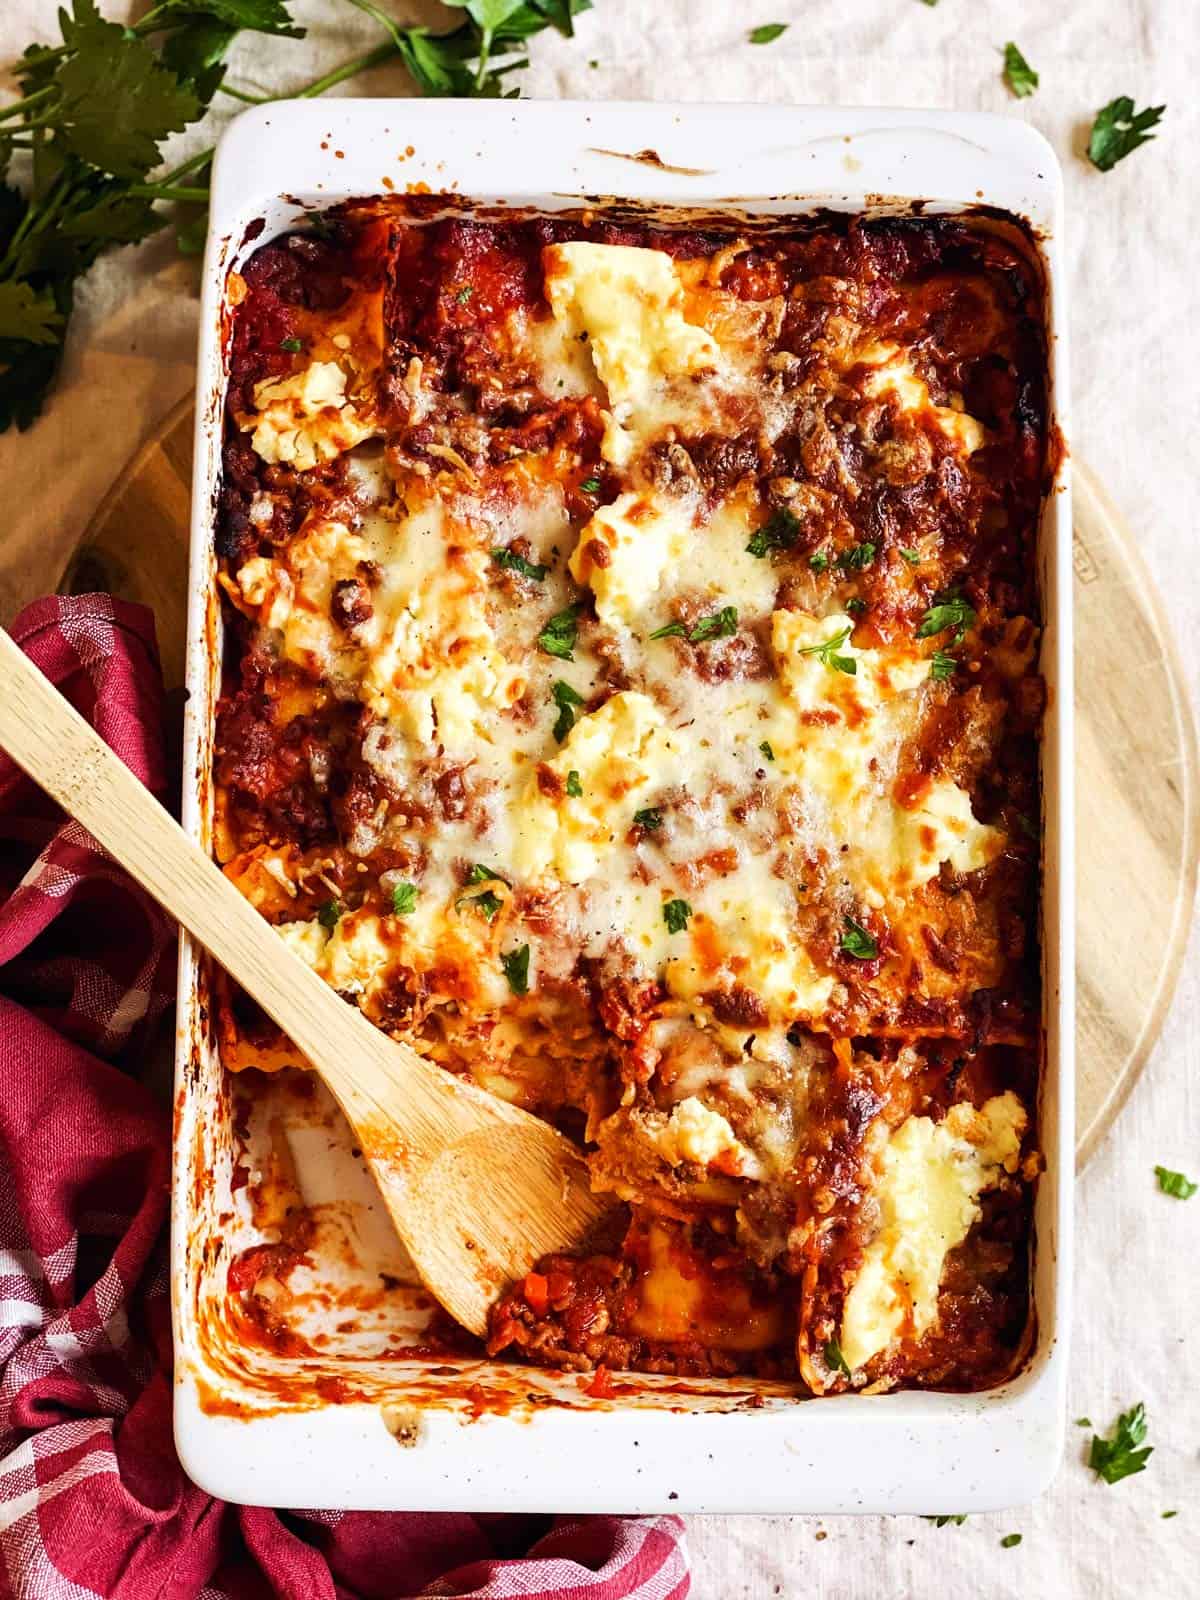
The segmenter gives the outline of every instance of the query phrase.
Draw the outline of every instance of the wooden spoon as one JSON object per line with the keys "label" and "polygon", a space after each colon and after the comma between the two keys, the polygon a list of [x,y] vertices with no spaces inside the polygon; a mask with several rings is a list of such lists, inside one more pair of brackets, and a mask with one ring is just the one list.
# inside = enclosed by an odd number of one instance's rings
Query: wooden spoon
{"label": "wooden spoon", "polygon": [[427,1288],[460,1323],[479,1336],[486,1332],[488,1307],[543,1254],[578,1248],[606,1206],[590,1193],[585,1163],[574,1145],[546,1123],[451,1075],[378,1030],[299,959],[13,642],[0,630],[0,746],[162,906],[196,938],[281,1027],[334,1094],[348,1118],[401,1238]]}

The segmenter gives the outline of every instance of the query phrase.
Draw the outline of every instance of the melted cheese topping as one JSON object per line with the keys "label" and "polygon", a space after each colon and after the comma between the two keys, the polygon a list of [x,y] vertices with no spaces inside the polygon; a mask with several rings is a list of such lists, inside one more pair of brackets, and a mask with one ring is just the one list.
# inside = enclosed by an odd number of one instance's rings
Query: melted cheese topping
{"label": "melted cheese topping", "polygon": [[710,333],[685,319],[683,289],[670,258],[665,252],[641,248],[601,245],[581,241],[548,247],[544,253],[546,293],[555,318],[571,338],[589,348],[595,371],[608,393],[610,417],[602,453],[617,466],[630,462],[637,436],[649,418],[680,407],[672,392],[678,381],[717,367],[718,347]]}
{"label": "melted cheese topping", "polygon": [[601,508],[583,529],[569,564],[572,577],[593,591],[598,618],[605,623],[630,625],[653,603],[669,569],[682,560],[695,536],[690,505],[678,499],[673,500],[627,492],[611,504]]}
{"label": "melted cheese topping", "polygon": [[952,1106],[940,1124],[924,1117],[908,1117],[884,1148],[874,1195],[881,1223],[845,1301],[839,1343],[850,1369],[861,1368],[902,1334],[919,1338],[933,1327],[937,1319],[939,1287],[947,1254],[963,1241],[980,1215],[979,1195],[1015,1171],[1027,1116],[1017,1096],[1009,1090],[978,1109],[966,1103]]}
{"label": "melted cheese topping", "polygon": [[346,375],[337,363],[316,361],[302,371],[282,379],[265,380],[254,387],[256,414],[238,418],[240,427],[252,433],[252,446],[263,460],[273,463],[283,462],[305,471],[342,453],[372,436],[378,429],[361,417],[346,393]]}

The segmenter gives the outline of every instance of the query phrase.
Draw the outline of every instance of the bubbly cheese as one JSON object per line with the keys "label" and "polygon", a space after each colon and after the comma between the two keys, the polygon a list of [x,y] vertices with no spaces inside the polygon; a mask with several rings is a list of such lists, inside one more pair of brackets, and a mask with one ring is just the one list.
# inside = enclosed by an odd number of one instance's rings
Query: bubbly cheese
{"label": "bubbly cheese", "polygon": [[684,737],[668,730],[659,708],[646,695],[627,690],[616,694],[595,712],[578,718],[557,755],[543,764],[551,776],[550,794],[545,779],[533,774],[515,822],[513,861],[520,875],[536,878],[551,874],[575,885],[601,872],[604,858],[623,838],[642,799],[650,788],[667,782],[679,770],[685,755]]}
{"label": "bubbly cheese", "polygon": [[[774,612],[771,621],[772,641],[785,699],[770,709],[768,737],[780,768],[797,776],[826,808],[826,828],[839,843],[853,840],[859,846],[846,866],[876,905],[919,887],[935,876],[943,859],[965,873],[989,863],[1002,849],[1002,834],[975,819],[966,792],[947,778],[933,781],[913,810],[898,805],[891,794],[900,749],[919,716],[921,687],[929,678],[929,661],[916,648],[862,649],[852,642],[853,620],[842,612],[818,618],[797,610]],[[841,669],[822,654],[853,664],[853,673]]]}
{"label": "bubbly cheese", "polygon": [[879,1209],[880,1224],[845,1301],[839,1343],[849,1368],[859,1369],[900,1337],[921,1338],[937,1321],[939,1287],[947,1254],[961,1244],[980,1215],[979,1195],[1016,1169],[1027,1116],[1016,1094],[1008,1091],[989,1100],[978,1110],[966,1103],[953,1106],[939,1124],[926,1117],[909,1117],[894,1133],[884,1149],[873,1197]]}
{"label": "bubbly cheese", "polygon": [[977,420],[966,413],[960,396],[954,396],[950,406],[938,406],[932,402],[927,385],[916,373],[911,363],[894,344],[876,342],[859,352],[857,360],[873,368],[864,385],[865,393],[875,396],[889,396],[904,412],[929,414],[961,454],[969,456],[986,442],[986,430]]}
{"label": "bubbly cheese", "polygon": [[336,362],[316,362],[289,377],[261,381],[254,389],[255,414],[238,418],[242,430],[252,432],[252,448],[266,462],[289,464],[303,471],[331,459],[372,436],[378,429],[362,418],[346,393],[346,374]]}
{"label": "bubbly cheese", "polygon": [[716,368],[719,348],[710,333],[686,320],[682,287],[669,254],[658,250],[577,242],[549,246],[543,253],[547,297],[556,320],[581,344],[587,343],[596,373],[607,390],[611,416],[602,451],[617,466],[629,462],[642,421],[669,405],[667,390],[673,381]]}
{"label": "bubbly cheese", "polygon": [[318,919],[301,920],[280,924],[276,930],[285,944],[312,969],[320,969],[329,934]]}
{"label": "bubbly cheese", "polygon": [[673,1165],[687,1161],[706,1167],[717,1165],[729,1176],[747,1175],[747,1168],[754,1165],[753,1158],[737,1138],[728,1120],[695,1096],[688,1096],[674,1106],[665,1124],[655,1135],[655,1143],[665,1159]]}
{"label": "bubbly cheese", "polygon": [[678,566],[695,537],[691,507],[686,500],[628,492],[599,510],[582,530],[569,564],[573,578],[593,590],[598,618],[606,624],[631,624],[651,605],[668,569]]}

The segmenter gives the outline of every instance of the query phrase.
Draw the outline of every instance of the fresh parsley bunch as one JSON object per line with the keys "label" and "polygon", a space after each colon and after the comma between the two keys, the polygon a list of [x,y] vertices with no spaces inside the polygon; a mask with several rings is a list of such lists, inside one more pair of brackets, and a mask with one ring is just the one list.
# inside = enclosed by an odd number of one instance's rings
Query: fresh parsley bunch
{"label": "fresh parsley bunch", "polygon": [[[77,284],[102,252],[146,239],[173,219],[163,205],[188,208],[174,214],[180,248],[194,253],[202,243],[211,148],[164,172],[160,170],[162,142],[203,118],[217,92],[254,104],[264,100],[226,84],[226,57],[235,38],[245,30],[286,38],[303,37],[284,0],[160,0],[132,27],[104,18],[94,0],[75,0],[59,12],[60,44],[30,46],[13,68],[20,97],[0,109],[0,430],[29,427],[41,411],[61,365]],[[465,14],[461,26],[445,36],[401,26],[370,0],[347,0],[376,20],[385,33],[380,45],[294,92],[299,97],[314,96],[370,67],[399,58],[422,94],[442,96],[513,96],[502,78],[528,62],[521,53],[528,38],[552,26],[569,37],[575,16],[591,7],[592,0],[446,0]]]}

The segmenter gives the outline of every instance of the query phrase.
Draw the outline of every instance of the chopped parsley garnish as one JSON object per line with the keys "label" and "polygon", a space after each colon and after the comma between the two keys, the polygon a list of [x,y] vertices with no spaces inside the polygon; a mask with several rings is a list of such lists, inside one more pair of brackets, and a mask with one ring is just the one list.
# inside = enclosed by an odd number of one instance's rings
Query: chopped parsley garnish
{"label": "chopped parsley garnish", "polygon": [[1018,1546],[1022,1541],[1022,1536],[1018,1531],[1004,1536],[1000,1541],[1000,1547],[1006,1549]]}
{"label": "chopped parsley garnish", "polygon": [[931,681],[942,682],[947,680],[955,674],[957,667],[957,661],[945,651],[937,649],[931,659],[930,672]]}
{"label": "chopped parsley garnish", "polygon": [[497,881],[502,883],[507,887],[511,887],[510,882],[497,871],[480,863],[474,863],[465,881],[468,886],[489,882]]}
{"label": "chopped parsley garnish", "polygon": [[868,541],[857,544],[837,556],[837,564],[843,572],[860,571],[872,565],[876,555],[877,547],[874,542]]}
{"label": "chopped parsley garnish", "polygon": [[652,632],[649,637],[652,641],[670,637],[682,637],[693,643],[698,643],[714,637],[727,637],[736,634],[738,625],[738,612],[734,606],[726,606],[719,611],[699,620],[689,631],[681,621],[672,622]]}
{"label": "chopped parsley garnish", "polygon": [[418,889],[416,884],[411,882],[402,882],[394,886],[392,892],[392,910],[394,915],[406,915],[412,912],[415,908],[418,896]]}
{"label": "chopped parsley garnish", "polygon": [[1087,152],[1090,160],[1099,170],[1107,172],[1140,145],[1151,141],[1155,136],[1148,131],[1160,122],[1166,106],[1150,107],[1135,113],[1134,102],[1130,96],[1119,96],[1098,111],[1091,131]]}
{"label": "chopped parsley garnish", "polygon": [[542,564],[532,563],[511,549],[498,547],[491,550],[490,554],[494,562],[502,568],[514,571],[534,581],[542,582],[549,568]]}
{"label": "chopped parsley garnish", "polygon": [[1094,1426],[1091,1417],[1083,1416],[1075,1419],[1075,1425],[1080,1427],[1093,1428]]}
{"label": "chopped parsley garnish", "polygon": [[917,630],[916,637],[920,639],[934,636],[949,629],[955,630],[952,644],[960,643],[968,630],[976,622],[976,613],[964,596],[956,591],[944,591],[934,596],[934,603],[927,609]]}
{"label": "chopped parsley garnish", "polygon": [[735,606],[725,606],[715,613],[698,621],[688,635],[689,642],[698,643],[713,638],[730,637],[736,634],[738,629],[738,612]]}
{"label": "chopped parsley garnish", "polygon": [[656,831],[663,825],[663,814],[659,808],[649,807],[636,811],[633,820],[635,824],[648,831]]}
{"label": "chopped parsley garnish", "polygon": [[473,292],[472,286],[466,285],[459,289],[455,297],[456,304],[466,304],[472,298]]}
{"label": "chopped parsley garnish", "polygon": [[809,556],[809,562],[810,568],[815,572],[819,573],[824,571],[828,568],[830,561],[828,554],[818,551]]}
{"label": "chopped parsley garnish", "polygon": [[1190,1199],[1197,1191],[1198,1184],[1188,1179],[1184,1174],[1156,1165],[1154,1169],[1158,1182],[1159,1188],[1163,1193],[1182,1200]]}
{"label": "chopped parsley garnish", "polygon": [[910,565],[915,565],[919,564],[921,558],[919,552],[914,548],[901,547],[898,552],[903,559]]}
{"label": "chopped parsley garnish", "polygon": [[663,907],[663,916],[665,924],[669,933],[674,934],[685,930],[693,912],[689,903],[677,897],[665,903]]}
{"label": "chopped parsley garnish", "polygon": [[456,909],[460,910],[465,903],[480,914],[490,923],[502,908],[504,900],[493,891],[489,889],[478,895],[460,897],[456,904]]}
{"label": "chopped parsley garnish", "polygon": [[799,653],[803,655],[815,655],[827,668],[852,676],[857,674],[857,663],[855,658],[837,654],[838,650],[848,638],[852,629],[848,626],[821,643],[802,648]]}
{"label": "chopped parsley garnish", "polygon": [[340,903],[336,899],[331,899],[320,907],[317,914],[317,918],[320,925],[327,930],[331,930],[335,928],[343,913]]}
{"label": "chopped parsley garnish", "polygon": [[775,756],[773,749],[769,741],[765,740],[760,743],[759,748],[765,759],[769,762],[774,762]]}
{"label": "chopped parsley garnish", "polygon": [[1165,1520],[1173,1518],[1178,1515],[1178,1511],[1174,1509],[1166,1510],[1161,1513],[1161,1518]]}
{"label": "chopped parsley garnish", "polygon": [[553,730],[554,739],[561,744],[566,738],[576,721],[576,709],[584,704],[583,698],[565,680],[557,680],[552,689],[552,696],[558,708],[558,715]]}
{"label": "chopped parsley garnish", "polygon": [[501,955],[501,964],[511,991],[516,995],[525,995],[528,991],[528,979],[530,952],[530,946],[526,944],[517,949]]}
{"label": "chopped parsley garnish", "polygon": [[777,508],[768,519],[752,536],[745,548],[747,552],[757,558],[765,558],[770,552],[789,548],[794,544],[800,529],[800,522],[787,508]]}
{"label": "chopped parsley garnish", "polygon": [[566,795],[575,798],[582,797],[583,793],[579,772],[572,768],[568,773],[566,783]]}
{"label": "chopped parsley garnish", "polygon": [[840,946],[842,952],[858,960],[872,960],[878,956],[878,945],[872,935],[858,923],[849,917],[845,917]]}
{"label": "chopped parsley garnish", "polygon": [[[960,1526],[967,1520],[968,1514],[944,1514],[940,1515],[926,1515],[922,1519],[930,1521],[939,1529],[949,1525]],[[931,0],[926,0],[927,4]]]}
{"label": "chopped parsley garnish", "polygon": [[601,480],[595,476],[591,476],[580,483],[579,487],[581,491],[590,494],[594,494],[600,491],[601,485]]}
{"label": "chopped parsley garnish", "polygon": [[1003,77],[1010,90],[1018,98],[1030,97],[1039,85],[1039,75],[1029,64],[1015,43],[1009,40],[1004,47],[1004,60]]}
{"label": "chopped parsley garnish", "polygon": [[1094,1434],[1088,1462],[1089,1466],[1110,1485],[1143,1470],[1154,1447],[1142,1447],[1147,1428],[1144,1404],[1139,1403],[1118,1417],[1112,1438],[1106,1439]]}
{"label": "chopped parsley garnish", "polygon": [[772,42],[780,37],[787,29],[789,25],[785,23],[770,23],[757,26],[750,30],[748,37],[750,43],[757,45],[764,45]]}
{"label": "chopped parsley garnish", "polygon": [[568,606],[566,610],[556,612],[537,637],[538,649],[545,651],[548,656],[557,656],[560,661],[574,661],[575,641],[579,633],[579,606]]}
{"label": "chopped parsley garnish", "polygon": [[835,1337],[826,1342],[823,1353],[825,1362],[831,1371],[840,1372],[849,1378],[852,1374],[839,1344]]}
{"label": "chopped parsley garnish", "polygon": [[847,613],[854,616],[858,616],[866,612],[867,606],[866,601],[857,597],[846,600],[845,609]]}
{"label": "chopped parsley garnish", "polygon": [[295,336],[290,336],[280,341],[279,350],[289,353],[298,353],[302,350],[303,346],[301,339]]}

